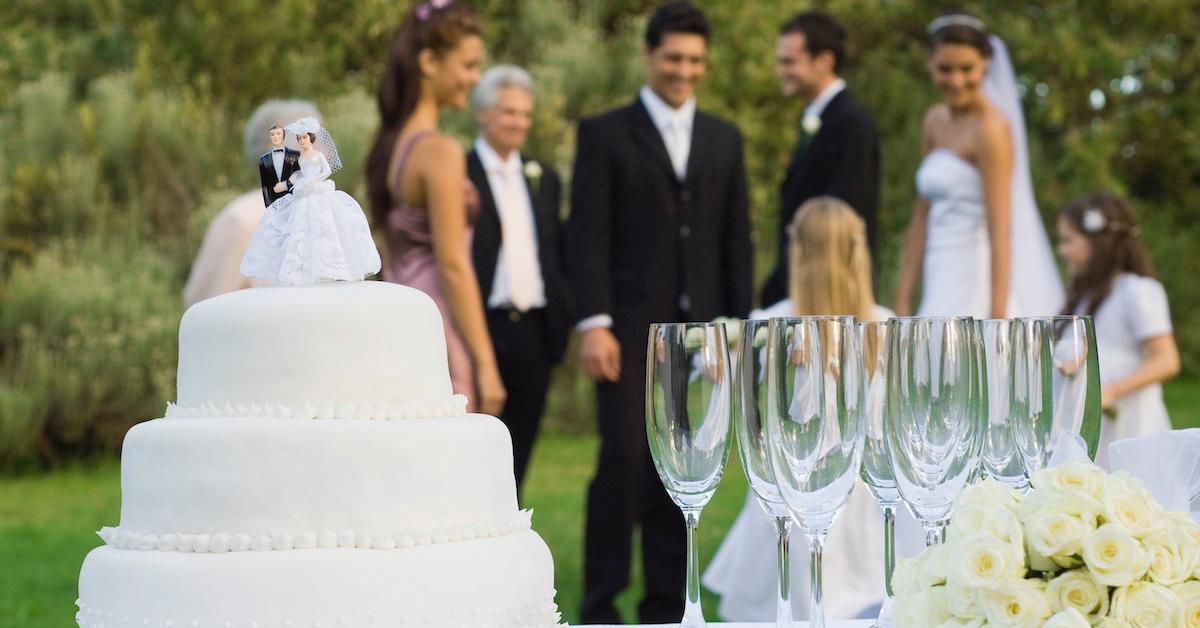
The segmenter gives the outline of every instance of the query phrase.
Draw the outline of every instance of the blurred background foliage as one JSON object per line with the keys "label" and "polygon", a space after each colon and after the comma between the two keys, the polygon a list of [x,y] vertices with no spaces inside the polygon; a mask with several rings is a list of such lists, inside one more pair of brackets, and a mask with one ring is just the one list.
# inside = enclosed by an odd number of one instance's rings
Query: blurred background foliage
{"label": "blurred background foliage", "polygon": [[[130,424],[158,415],[174,395],[175,339],[184,280],[208,220],[233,196],[257,187],[255,171],[241,156],[242,125],[255,106],[271,96],[315,99],[347,160],[337,182],[363,200],[363,157],[376,128],[374,93],[388,41],[408,3],[379,0],[276,0],[269,8],[253,0],[8,0],[0,5],[0,215],[0,469],[34,469],[97,452],[115,451]],[[975,0],[953,5],[982,17],[1008,43],[1020,76],[1037,194],[1047,224],[1065,201],[1088,190],[1104,189],[1131,197],[1141,212],[1144,236],[1167,288],[1187,374],[1200,367],[1199,205],[1200,165],[1200,15],[1194,0],[1056,0],[1034,3]],[[854,92],[874,114],[884,145],[880,300],[889,303],[903,228],[912,205],[921,113],[937,99],[925,75],[924,26],[947,6],[886,0],[833,0],[808,3],[702,0],[714,27],[700,105],[735,121],[744,132],[752,194],[758,276],[772,264],[778,185],[802,104],[780,97],[772,66],[775,29],[792,12],[816,6],[842,19],[851,36],[850,64],[845,74]],[[538,83],[538,108],[529,151],[569,175],[578,118],[631,100],[642,80],[641,29],[655,3],[644,0],[482,0],[475,3],[487,20],[490,60],[528,66]],[[590,386],[570,362],[558,370],[547,418],[552,430],[591,431]],[[450,114],[447,126],[465,141],[472,136],[467,115]]]}

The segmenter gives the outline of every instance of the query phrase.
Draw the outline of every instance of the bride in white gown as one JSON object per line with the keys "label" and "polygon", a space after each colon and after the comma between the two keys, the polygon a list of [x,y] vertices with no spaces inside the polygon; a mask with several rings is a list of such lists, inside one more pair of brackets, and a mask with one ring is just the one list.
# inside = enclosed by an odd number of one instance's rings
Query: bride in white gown
{"label": "bride in white gown", "polygon": [[984,319],[1059,314],[1063,303],[1063,290],[1044,226],[1037,210],[1030,177],[1025,129],[1013,68],[1002,40],[988,35],[982,22],[968,15],[954,14],[936,19],[929,27],[929,69],[932,81],[943,96],[943,102],[931,107],[925,116],[922,133],[924,158],[915,176],[919,198],[909,223],[894,309],[901,315],[912,314],[911,299],[920,278],[921,299],[915,313],[926,316],[966,315]]}
{"label": "bride in white gown", "polygon": [[266,210],[241,263],[241,272],[246,276],[264,280],[277,285],[305,285],[331,281],[355,281],[380,272],[381,260],[371,235],[370,227],[360,206],[351,196],[337,189],[329,176],[341,167],[341,161],[331,137],[315,118],[307,117],[285,126],[285,132],[295,136],[300,147],[299,169],[290,179],[292,191],[272,203]]}

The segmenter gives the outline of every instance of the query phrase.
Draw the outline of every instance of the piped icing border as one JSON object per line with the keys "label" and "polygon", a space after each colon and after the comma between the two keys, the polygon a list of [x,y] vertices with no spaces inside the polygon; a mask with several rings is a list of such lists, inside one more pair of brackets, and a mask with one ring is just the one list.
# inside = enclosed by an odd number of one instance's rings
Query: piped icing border
{"label": "piped icing border", "polygon": [[397,403],[371,402],[348,403],[329,400],[316,404],[306,401],[301,405],[291,405],[278,402],[225,403],[221,404],[206,402],[193,406],[182,406],[168,402],[165,418],[274,418],[321,419],[396,420],[431,419],[460,416],[466,413],[467,399],[463,394],[455,394],[445,400],[437,401],[418,401]]}
{"label": "piped icing border", "polygon": [[[544,628],[563,626],[559,610],[554,600],[557,591],[551,590],[550,594],[538,596],[532,600],[508,604],[502,607],[489,609],[454,607],[444,614],[403,614],[397,615],[373,613],[364,618],[357,618],[345,615],[323,619],[303,618],[283,619],[276,623],[254,620],[249,621],[239,618],[237,623],[231,618],[221,623],[202,623],[196,619],[169,619],[158,625],[183,627],[202,626],[249,626],[257,628],[321,628],[369,626],[427,627],[432,626],[454,626],[458,628],[493,628],[497,627]],[[78,612],[74,616],[80,627],[150,625],[151,619],[119,614],[77,599]]]}
{"label": "piped icing border", "polygon": [[267,534],[256,534],[221,532],[210,534],[176,533],[159,534],[128,530],[120,527],[103,527],[97,533],[108,545],[118,549],[212,553],[306,549],[378,549],[385,550],[485,538],[492,538],[531,530],[531,510],[521,510],[509,517],[492,521],[424,528],[419,527],[393,532],[357,532],[349,530],[274,530]]}

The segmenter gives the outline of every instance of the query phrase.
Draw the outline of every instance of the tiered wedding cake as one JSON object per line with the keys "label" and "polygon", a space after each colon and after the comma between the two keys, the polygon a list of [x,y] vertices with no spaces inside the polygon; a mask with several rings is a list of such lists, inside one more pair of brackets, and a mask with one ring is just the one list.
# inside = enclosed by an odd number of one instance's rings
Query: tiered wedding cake
{"label": "tiered wedding cake", "polygon": [[537,627],[557,624],[551,557],[542,539],[530,529],[530,514],[517,508],[509,433],[495,417],[465,413],[465,399],[451,394],[441,317],[434,303],[420,291],[377,281],[242,290],[202,302],[187,310],[180,327],[178,403],[168,406],[167,416],[138,425],[127,434],[122,457],[122,508],[120,526],[99,532],[107,544],[89,553],[81,572],[78,621],[81,626],[274,627],[408,626],[449,627],[488,626]]}

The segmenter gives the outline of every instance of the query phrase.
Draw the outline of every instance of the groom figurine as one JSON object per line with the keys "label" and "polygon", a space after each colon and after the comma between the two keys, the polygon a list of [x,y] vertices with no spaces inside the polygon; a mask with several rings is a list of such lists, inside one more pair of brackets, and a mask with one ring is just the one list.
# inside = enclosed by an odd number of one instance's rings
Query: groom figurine
{"label": "groom figurine", "polygon": [[751,307],[751,257],[747,187],[741,134],[732,124],[697,109],[694,93],[705,70],[709,25],[704,14],[688,2],[675,1],[660,6],[647,23],[643,53],[648,72],[646,84],[631,104],[583,120],[578,127],[577,152],[571,184],[571,212],[566,226],[567,276],[575,291],[581,363],[595,382],[601,449],[587,498],[582,624],[621,624],[613,600],[629,585],[634,530],[640,526],[645,593],[637,609],[642,624],[678,622],[683,612],[686,580],[686,537],[683,517],[660,483],[648,447],[645,424],[647,329],[654,322],[709,321],[719,316],[745,316]]}
{"label": "groom figurine", "polygon": [[284,147],[285,133],[283,128],[278,125],[272,125],[268,131],[272,150],[262,155],[259,161],[259,166],[264,204],[268,206],[291,191],[292,185],[288,178],[299,169],[299,151]]}
{"label": "groom figurine", "polygon": [[788,297],[788,228],[799,206],[810,198],[827,195],[841,199],[857,211],[866,224],[868,240],[873,251],[876,245],[876,226],[880,192],[880,152],[875,127],[868,113],[846,90],[846,83],[838,75],[845,56],[845,29],[828,15],[814,10],[797,14],[782,26],[777,40],[776,73],[781,78],[783,95],[798,96],[807,103],[801,118],[799,136],[781,185],[780,234],[777,262],[763,289],[761,306],[766,307]]}

